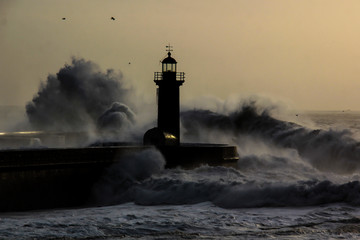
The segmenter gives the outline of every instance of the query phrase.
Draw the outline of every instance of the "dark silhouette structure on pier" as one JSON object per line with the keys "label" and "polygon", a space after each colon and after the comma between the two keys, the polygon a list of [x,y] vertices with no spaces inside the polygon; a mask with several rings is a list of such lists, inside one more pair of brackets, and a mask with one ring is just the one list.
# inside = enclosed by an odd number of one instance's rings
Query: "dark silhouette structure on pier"
{"label": "dark silhouette structure on pier", "polygon": [[151,129],[144,135],[144,144],[163,145],[180,145],[180,86],[185,82],[185,72],[177,72],[177,62],[171,55],[172,48],[169,44],[168,49],[168,56],[162,60],[162,72],[154,72],[154,81],[158,87],[157,90],[158,118],[157,122],[158,126],[157,128]]}
{"label": "dark silhouette structure on pier", "polygon": [[176,72],[176,65],[177,63],[175,59],[171,57],[170,51],[167,58],[162,61],[162,72],[155,72],[154,77],[154,81],[158,87],[158,127],[165,132],[167,132],[175,136],[177,145],[180,141],[180,125],[179,121],[180,117],[179,113],[180,109],[180,97],[179,95],[180,87],[184,82],[184,72]]}

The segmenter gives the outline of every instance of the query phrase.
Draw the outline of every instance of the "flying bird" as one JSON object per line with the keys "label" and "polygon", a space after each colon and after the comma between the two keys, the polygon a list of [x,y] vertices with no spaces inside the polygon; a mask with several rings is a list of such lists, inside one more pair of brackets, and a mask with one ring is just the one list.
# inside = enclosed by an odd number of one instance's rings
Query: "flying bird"
{"label": "flying bird", "polygon": [[115,18],[113,17],[111,17],[111,20],[115,20]]}
{"label": "flying bird", "polygon": [[65,16],[64,18],[63,16],[62,20],[66,20]]}

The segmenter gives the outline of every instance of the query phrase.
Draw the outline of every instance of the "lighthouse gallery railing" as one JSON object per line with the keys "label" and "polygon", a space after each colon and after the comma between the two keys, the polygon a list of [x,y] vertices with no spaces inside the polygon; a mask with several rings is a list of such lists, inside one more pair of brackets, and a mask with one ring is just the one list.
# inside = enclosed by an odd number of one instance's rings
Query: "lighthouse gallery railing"
{"label": "lighthouse gallery railing", "polygon": [[[154,81],[158,81],[163,80],[163,72],[154,72]],[[176,81],[184,81],[185,77],[185,73],[183,72],[176,72]]]}

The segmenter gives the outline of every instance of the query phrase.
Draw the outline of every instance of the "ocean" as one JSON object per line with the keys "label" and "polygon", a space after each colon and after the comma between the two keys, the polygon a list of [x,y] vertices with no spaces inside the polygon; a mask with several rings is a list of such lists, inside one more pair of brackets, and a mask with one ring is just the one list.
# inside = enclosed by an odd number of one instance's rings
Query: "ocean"
{"label": "ocean", "polygon": [[[344,111],[324,112],[307,112],[294,115],[291,121],[274,117],[264,112],[260,113],[242,109],[242,111],[226,115],[218,114],[208,111],[189,111],[183,114],[182,127],[188,130],[184,137],[188,139],[196,139],[212,141],[216,139],[226,141],[225,136],[232,135],[226,139],[237,145],[240,156],[237,168],[205,166],[190,170],[185,170],[180,168],[157,171],[143,179],[113,177],[105,183],[112,185],[98,192],[105,195],[113,205],[87,208],[76,208],[0,213],[0,239],[105,239],[109,240],[122,239],[356,239],[360,237],[360,112]],[[213,128],[212,134],[207,133]]]}

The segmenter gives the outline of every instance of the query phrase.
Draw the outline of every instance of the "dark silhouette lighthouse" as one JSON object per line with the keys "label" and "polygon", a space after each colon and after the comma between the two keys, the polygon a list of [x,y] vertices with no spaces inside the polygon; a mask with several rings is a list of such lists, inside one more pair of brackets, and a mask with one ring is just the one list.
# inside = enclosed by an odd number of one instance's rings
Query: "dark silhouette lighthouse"
{"label": "dark silhouette lighthouse", "polygon": [[154,72],[154,81],[158,87],[157,90],[158,115],[157,128],[151,129],[144,134],[144,144],[163,145],[180,145],[180,99],[179,88],[184,82],[185,75],[184,72],[177,72],[177,61],[171,56],[172,46],[166,46],[169,55],[161,61],[162,65],[162,72]]}

